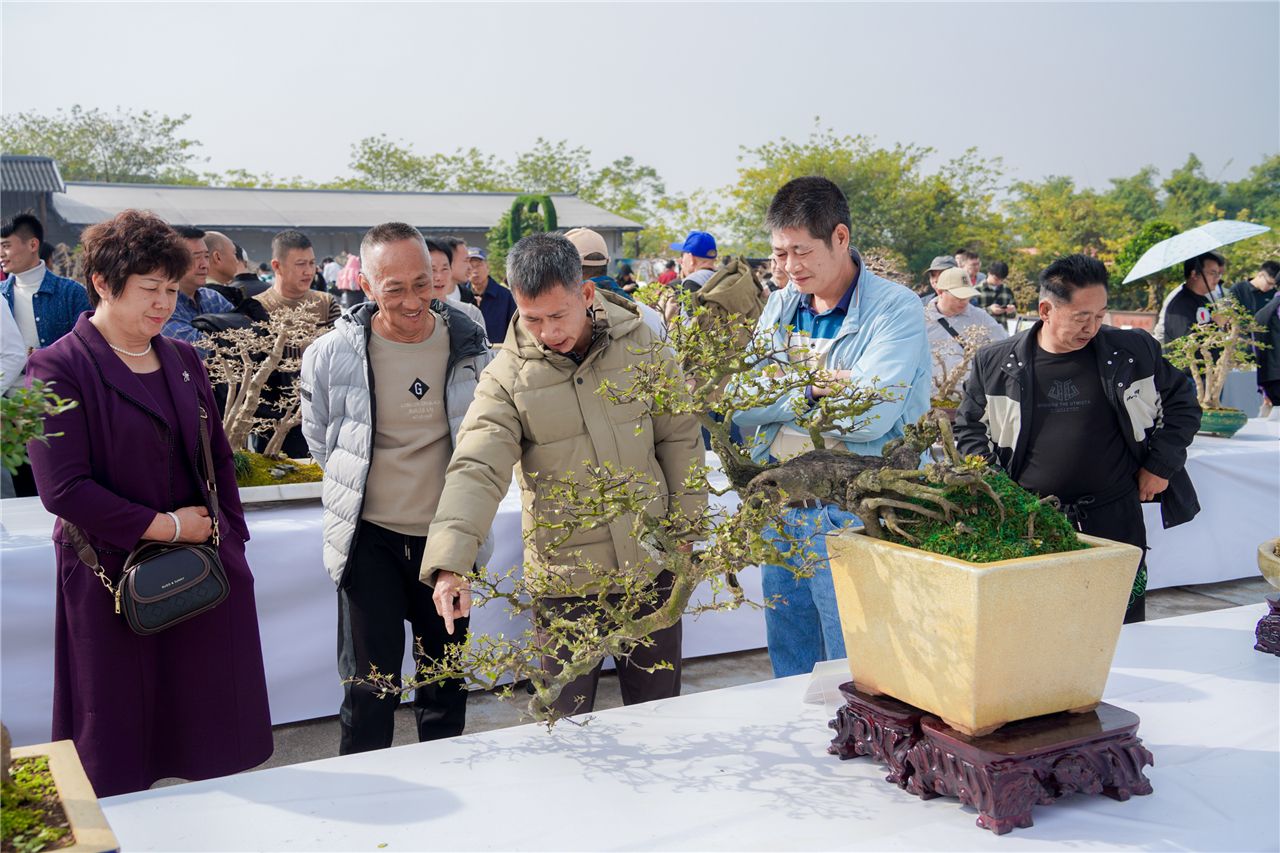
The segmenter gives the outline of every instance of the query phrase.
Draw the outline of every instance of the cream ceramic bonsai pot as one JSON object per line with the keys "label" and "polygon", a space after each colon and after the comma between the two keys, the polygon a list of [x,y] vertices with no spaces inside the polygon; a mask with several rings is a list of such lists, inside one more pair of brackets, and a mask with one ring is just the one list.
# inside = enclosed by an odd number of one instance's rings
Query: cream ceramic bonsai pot
{"label": "cream ceramic bonsai pot", "polygon": [[1275,588],[1280,590],[1280,556],[1276,556],[1276,546],[1280,539],[1272,539],[1261,544],[1258,549],[1258,565],[1261,573],[1268,582]]}
{"label": "cream ceramic bonsai pot", "polygon": [[74,839],[74,845],[59,848],[58,853],[114,853],[119,850],[119,845],[100,807],[94,791],[71,740],[62,741],[12,748],[12,759],[48,756],[50,772],[55,784]]}
{"label": "cream ceramic bonsai pot", "polygon": [[1138,547],[1082,535],[1089,549],[989,563],[973,563],[845,531],[828,538],[834,581],[854,685],[865,692],[888,695],[935,714],[954,729],[972,735],[983,735],[1011,721],[1057,712],[1090,710],[1101,700],[1141,553]]}

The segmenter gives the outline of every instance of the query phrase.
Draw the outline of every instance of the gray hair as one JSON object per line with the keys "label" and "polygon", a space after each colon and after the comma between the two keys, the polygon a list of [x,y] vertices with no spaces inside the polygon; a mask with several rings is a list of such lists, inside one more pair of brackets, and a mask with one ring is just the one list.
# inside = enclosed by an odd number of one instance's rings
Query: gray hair
{"label": "gray hair", "polygon": [[507,285],[512,291],[528,298],[536,298],[555,287],[578,288],[582,282],[582,261],[576,246],[561,234],[537,233],[522,238],[511,249],[506,259]]}
{"label": "gray hair", "polygon": [[360,243],[360,253],[361,269],[367,280],[374,284],[370,254],[373,249],[379,246],[407,240],[414,240],[423,245],[425,254],[426,244],[423,235],[411,225],[401,222],[390,222],[377,225],[368,230]]}

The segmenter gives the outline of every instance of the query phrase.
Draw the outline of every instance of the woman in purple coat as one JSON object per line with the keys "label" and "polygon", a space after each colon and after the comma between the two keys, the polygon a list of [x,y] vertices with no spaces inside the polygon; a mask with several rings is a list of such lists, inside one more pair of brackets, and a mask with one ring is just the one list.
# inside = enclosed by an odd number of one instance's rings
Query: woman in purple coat
{"label": "woman in purple coat", "polygon": [[[48,444],[32,442],[29,454],[44,507],[60,518],[53,532],[58,571],[55,648],[53,739],[73,739],[97,795],[108,796],[145,789],[160,778],[205,779],[248,769],[270,757],[273,745],[252,578],[243,549],[249,536],[238,495],[231,453],[200,358],[189,344],[160,336],[191,258],[181,238],[163,221],[147,213],[125,211],[83,233],[85,276],[94,310],[81,316],[70,334],[30,357],[27,375],[53,383],[58,394],[80,405],[47,421]],[[212,536],[208,494],[197,467],[200,406],[209,413],[210,437],[221,513],[219,553],[228,578],[229,597],[209,611],[151,636],[136,635],[116,612],[112,594],[78,556],[63,529],[63,520],[81,528],[113,584],[119,577],[127,554],[143,540],[203,543]]]}

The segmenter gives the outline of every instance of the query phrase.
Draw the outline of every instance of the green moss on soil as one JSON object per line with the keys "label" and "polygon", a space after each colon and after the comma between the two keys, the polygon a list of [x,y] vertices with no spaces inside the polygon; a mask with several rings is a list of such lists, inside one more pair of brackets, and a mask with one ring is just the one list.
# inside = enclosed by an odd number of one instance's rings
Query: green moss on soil
{"label": "green moss on soil", "polygon": [[[1036,496],[1021,488],[1002,472],[992,470],[985,479],[1002,501],[1006,516],[1001,524],[998,510],[985,493],[972,494],[964,488],[954,487],[944,491],[946,497],[961,508],[961,519],[970,532],[958,532],[955,524],[926,519],[908,528],[908,532],[920,539],[919,543],[910,543],[886,531],[888,540],[928,551],[980,563],[1080,550],[1088,547],[1077,535],[1064,513],[1049,505],[1040,503]],[[1028,517],[1035,514],[1034,537],[1027,538]]]}
{"label": "green moss on soil", "polygon": [[[284,458],[274,459],[255,453],[237,451],[235,455],[235,463],[237,484],[241,487],[276,485],[317,482],[322,479],[323,473],[319,465],[313,462],[288,459]],[[278,476],[272,473],[273,469],[277,469]]]}
{"label": "green moss on soil", "polygon": [[10,768],[11,779],[0,791],[0,836],[3,840],[3,852],[31,853],[62,848],[74,843],[50,770],[47,756],[14,759]]}

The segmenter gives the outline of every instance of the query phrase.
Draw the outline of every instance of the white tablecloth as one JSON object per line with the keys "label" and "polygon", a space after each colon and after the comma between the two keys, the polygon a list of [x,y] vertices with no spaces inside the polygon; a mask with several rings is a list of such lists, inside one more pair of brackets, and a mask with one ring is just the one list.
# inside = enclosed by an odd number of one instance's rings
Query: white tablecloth
{"label": "white tablecloth", "polygon": [[[247,555],[256,577],[256,592],[273,722],[278,724],[336,714],[342,696],[335,663],[336,595],[321,562],[321,510],[318,502],[252,509],[247,513],[252,536]],[[1199,492],[1203,511],[1194,523],[1163,531],[1156,505],[1146,507],[1151,588],[1226,580],[1256,574],[1256,546],[1280,531],[1280,422],[1253,420],[1232,440],[1197,437],[1189,452],[1188,468]],[[54,616],[53,555],[50,538],[53,520],[35,498],[0,501],[0,652],[4,672],[0,684],[0,712],[18,745],[48,740],[51,715]],[[686,622],[684,647],[687,658],[765,647],[764,613],[752,607],[728,613],[711,613]],[[521,563],[519,496],[513,485],[495,520],[496,548],[492,566],[503,570]],[[524,629],[509,622],[504,609],[480,607],[472,620],[475,631],[511,635]],[[738,575],[749,597],[761,601],[760,572],[750,569]]]}
{"label": "white tablecloth", "polygon": [[803,704],[807,675],[602,712],[586,728],[563,724],[551,734],[536,726],[525,726],[116,797],[102,803],[123,850],[835,850],[1147,849],[1274,850],[1280,848],[1276,785],[1280,772],[1279,659],[1252,651],[1252,630],[1264,607],[1252,606],[1124,627],[1105,697],[1141,717],[1140,734],[1156,761],[1147,771],[1155,793],[1123,802],[1079,795],[1034,811],[1034,825],[999,840],[974,825],[975,813],[946,797],[923,802],[883,781],[885,771],[867,758],[842,761],[826,754],[830,708]]}
{"label": "white tablecloth", "polygon": [[1256,551],[1259,544],[1280,534],[1280,420],[1251,419],[1231,440],[1198,435],[1188,450],[1187,468],[1198,494],[1202,512],[1193,522],[1170,529],[1162,528],[1158,503],[1143,506],[1150,550],[1148,557],[1150,589],[1220,581],[1253,575],[1257,570]]}
{"label": "white tablecloth", "polygon": [[[336,593],[321,560],[322,511],[318,501],[247,509],[251,537],[246,554],[255,576],[255,588],[272,719],[277,724],[337,714],[342,693],[336,667]],[[0,652],[4,674],[0,681],[0,715],[18,745],[47,741],[51,735],[54,620],[54,558],[50,538],[54,520],[35,498],[0,501]],[[763,616],[753,607],[708,614],[684,620],[684,656],[696,657],[765,647]],[[495,551],[490,567],[503,572],[522,563],[519,492],[513,484],[495,519]],[[473,609],[472,627],[475,632],[516,636],[527,627],[527,620],[512,622],[505,608],[496,604]],[[740,581],[751,600],[762,600],[759,571],[743,572]],[[402,672],[413,669],[408,644]],[[718,502],[733,507],[737,498],[731,495]],[[111,606],[110,597],[103,591],[103,607]]]}

